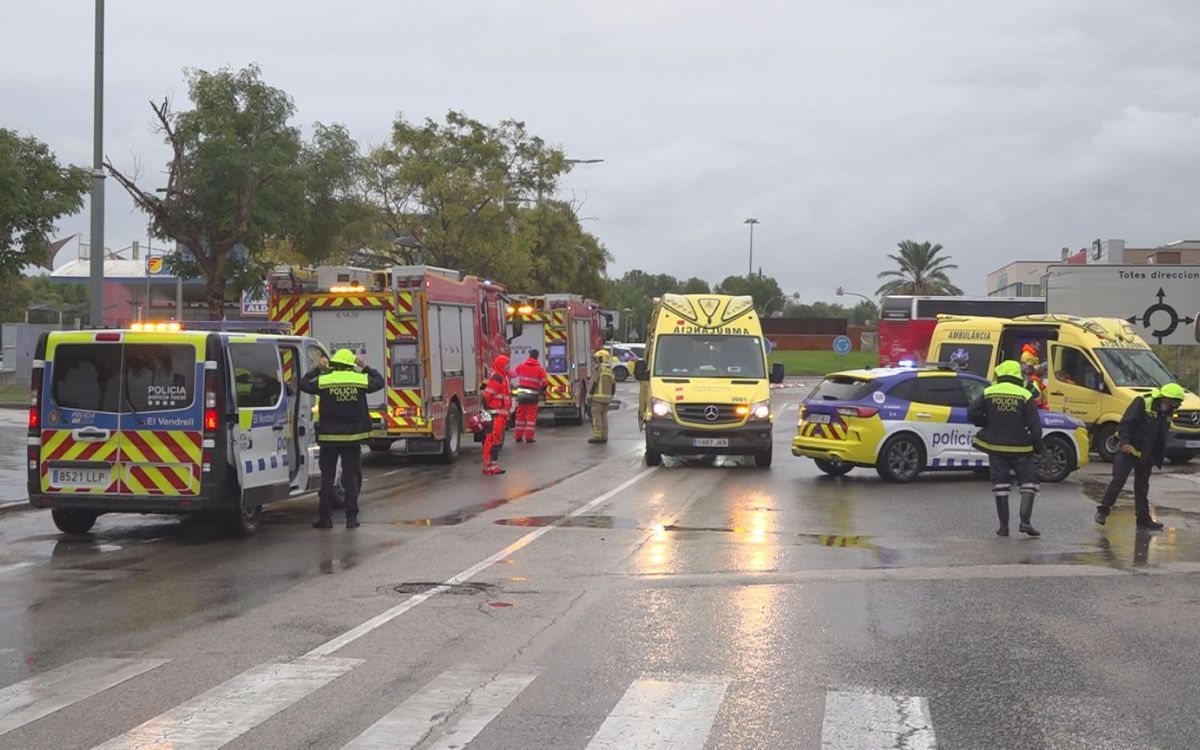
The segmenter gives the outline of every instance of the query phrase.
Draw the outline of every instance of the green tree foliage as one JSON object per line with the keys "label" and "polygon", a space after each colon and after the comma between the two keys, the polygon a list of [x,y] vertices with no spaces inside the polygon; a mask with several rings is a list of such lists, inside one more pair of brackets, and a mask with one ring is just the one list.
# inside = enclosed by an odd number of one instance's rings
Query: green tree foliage
{"label": "green tree foliage", "polygon": [[692,277],[684,281],[679,284],[679,292],[686,294],[703,294],[710,293],[712,290],[708,282],[702,279],[696,277]]}
{"label": "green tree foliage", "polygon": [[48,276],[9,276],[0,278],[0,321],[25,321],[26,310],[36,307],[35,313],[30,317],[30,322],[56,322],[58,312],[76,314],[86,317],[88,294],[86,284],[53,282]]}
{"label": "green tree foliage", "polygon": [[442,123],[429,118],[419,125],[397,117],[390,142],[367,155],[365,190],[380,209],[387,235],[398,240],[377,254],[380,262],[423,263],[455,268],[502,281],[517,291],[536,293],[571,291],[598,297],[604,293],[603,276],[610,257],[598,239],[582,230],[574,205],[554,198],[560,180],[570,167],[562,152],[529,133],[523,123],[509,119],[492,126],[451,110]]}
{"label": "green tree foliage", "polygon": [[0,321],[7,322],[19,322],[24,320],[25,312],[32,298],[32,292],[25,278],[18,275],[0,275]]}
{"label": "green tree foliage", "polygon": [[344,125],[315,123],[312,139],[302,147],[299,164],[304,185],[303,212],[295,221],[290,237],[283,238],[283,242],[309,263],[343,259],[378,240],[381,229],[378,210],[364,195],[362,188],[366,172],[366,161],[358,145]]}
{"label": "green tree foliage", "polygon": [[816,302],[809,304],[790,302],[784,309],[784,316],[789,317],[812,318],[846,318],[854,325],[864,325],[877,322],[877,309],[873,303],[863,301],[854,307],[849,307],[836,303]]}
{"label": "green tree foliage", "polygon": [[877,295],[961,295],[962,291],[951,282],[947,272],[958,268],[948,256],[942,254],[944,249],[941,244],[906,240],[898,243],[899,252],[888,256],[898,267],[878,273],[878,278],[886,280],[877,291]]}
{"label": "green tree foliage", "polygon": [[152,105],[157,127],[171,151],[165,188],[160,195],[156,185],[137,185],[136,173],[129,177],[107,162],[107,169],[151,217],[155,236],[175,240],[193,252],[194,260],[177,256],[168,260],[176,274],[204,276],[210,318],[221,319],[227,294],[261,281],[264,271],[263,247],[269,239],[281,240],[314,259],[352,243],[350,226],[362,219],[358,211],[363,203],[349,200],[357,171],[357,147],[341,126],[317,126],[313,141],[306,145],[291,121],[296,109],[288,94],[265,83],[255,64],[241,70],[187,71],[191,110],[175,111],[168,100]]}
{"label": "green tree foliage", "polygon": [[[782,297],[783,293],[777,281],[773,277],[753,275],[751,276],[731,276],[727,277],[715,286],[713,291],[724,294],[737,295],[749,295],[753,297],[756,309],[762,312],[765,305],[773,299]],[[779,305],[781,301],[777,300],[772,304]]]}
{"label": "green tree foliage", "polygon": [[28,264],[46,265],[50,260],[46,255],[56,220],[81,209],[90,178],[88,170],[78,167],[60,165],[47,145],[31,137],[21,137],[14,131],[0,128],[0,278],[15,276]]}

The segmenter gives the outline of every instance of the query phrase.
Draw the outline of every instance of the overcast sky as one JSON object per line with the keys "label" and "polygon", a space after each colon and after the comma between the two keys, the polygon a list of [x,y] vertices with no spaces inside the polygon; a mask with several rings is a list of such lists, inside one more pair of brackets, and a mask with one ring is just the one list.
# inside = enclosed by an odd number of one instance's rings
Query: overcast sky
{"label": "overcast sky", "polygon": [[[1013,0],[1006,3],[906,0],[715,2],[692,0],[354,2],[109,0],[107,19],[105,150],[121,166],[141,156],[149,182],[169,157],[151,125],[147,100],[170,95],[187,104],[181,68],[261,65],[266,80],[293,95],[300,123],[343,121],[362,143],[382,143],[396,114],[439,118],[452,107],[489,122],[514,117],[574,158],[603,158],[605,163],[578,167],[567,183],[593,220],[584,223],[613,253],[612,276],[632,268],[712,279],[747,271],[747,216],[758,217],[753,262],[805,300],[833,299],[836,286],[870,294],[895,242],[907,238],[942,242],[961,267],[954,278],[968,293],[982,293],[987,272],[1013,259],[1056,258],[1062,246],[1083,247],[1096,237],[1120,238],[1137,247],[1200,236],[1196,189],[1200,166],[1200,4],[1186,0]],[[65,161],[91,163],[93,11],[87,0],[0,0],[0,125],[44,139]],[[145,235],[145,221],[111,179],[107,191],[107,245],[118,249]],[[60,235],[88,231],[87,213],[60,222]]]}

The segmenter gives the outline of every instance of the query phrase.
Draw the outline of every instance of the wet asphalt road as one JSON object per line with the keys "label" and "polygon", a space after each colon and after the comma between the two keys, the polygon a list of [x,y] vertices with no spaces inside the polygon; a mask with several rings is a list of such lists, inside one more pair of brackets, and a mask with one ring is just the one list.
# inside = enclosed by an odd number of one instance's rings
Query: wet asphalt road
{"label": "wet asphalt road", "polygon": [[[656,747],[765,748],[1195,748],[1200,718],[1194,675],[1200,672],[1200,476],[1185,471],[1156,479],[1152,487],[1166,533],[1139,536],[1125,505],[1100,529],[1090,519],[1104,467],[1090,467],[1063,484],[1045,487],[1034,517],[1044,537],[997,539],[987,484],[966,475],[938,475],[905,487],[886,486],[870,471],[830,481],[788,451],[800,390],[777,391],[776,464],[767,472],[731,460],[643,469],[640,438],[630,409],[612,414],[613,438],[606,447],[588,446],[586,428],[542,427],[537,445],[506,447],[507,476],[483,478],[475,446],[452,468],[411,462],[396,456],[368,456],[360,530],[313,531],[314,497],[274,506],[257,538],[227,541],[208,523],[151,517],[102,517],[89,539],[65,539],[41,511],[0,514],[0,687],[0,748],[139,747],[340,748],[359,738],[359,747],[428,747],[515,748]],[[0,414],[0,452],[20,451],[20,412]]]}

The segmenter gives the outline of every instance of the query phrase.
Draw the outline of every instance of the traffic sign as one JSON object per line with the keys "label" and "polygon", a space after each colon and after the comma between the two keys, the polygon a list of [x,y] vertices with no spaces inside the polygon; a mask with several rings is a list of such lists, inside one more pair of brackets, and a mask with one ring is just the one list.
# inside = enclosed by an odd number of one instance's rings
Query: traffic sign
{"label": "traffic sign", "polygon": [[833,340],[833,350],[838,354],[843,356],[849,353],[852,349],[852,341],[848,336],[840,335]]}

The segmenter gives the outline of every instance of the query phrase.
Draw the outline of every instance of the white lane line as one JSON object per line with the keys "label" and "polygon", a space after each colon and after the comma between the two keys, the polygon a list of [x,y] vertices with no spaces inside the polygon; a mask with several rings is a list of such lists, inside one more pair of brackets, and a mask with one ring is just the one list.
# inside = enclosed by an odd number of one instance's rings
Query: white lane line
{"label": "white lane line", "polygon": [[624,750],[628,748],[643,750],[702,750],[724,696],[727,684],[708,682],[673,682],[653,680],[638,680],[631,685],[587,746],[588,750]]}
{"label": "white lane line", "polygon": [[23,561],[23,562],[0,566],[0,575],[4,575],[4,574],[36,565],[33,561]]}
{"label": "white lane line", "polygon": [[98,746],[95,750],[160,750],[165,747],[174,750],[218,749],[362,663],[362,659],[300,659],[286,664],[272,663],[259,665],[146,722],[124,734]]}
{"label": "white lane line", "polygon": [[408,599],[308,652],[306,656],[316,657],[327,656],[396,618],[430,598],[446,591],[452,586],[466,582],[479,573],[527,546],[545,534],[574,518],[587,513],[652,473],[656,470],[648,468],[614,488],[545,526],[531,531],[503,549],[432,588],[412,596]]}
{"label": "white lane line", "polygon": [[136,676],[168,663],[168,659],[84,658],[10,686],[0,690],[0,735],[11,731],[110,688]]}
{"label": "white lane line", "polygon": [[829,691],[826,696],[825,714],[822,729],[822,748],[826,750],[890,750],[901,747],[907,750],[935,750],[937,745],[927,701],[922,696],[884,695],[865,692],[849,692]]}
{"label": "white lane line", "polygon": [[500,674],[469,671],[449,671],[440,675],[345,746],[344,750],[406,750],[420,746],[425,750],[448,750],[465,747],[536,678],[537,674],[505,673]]}

